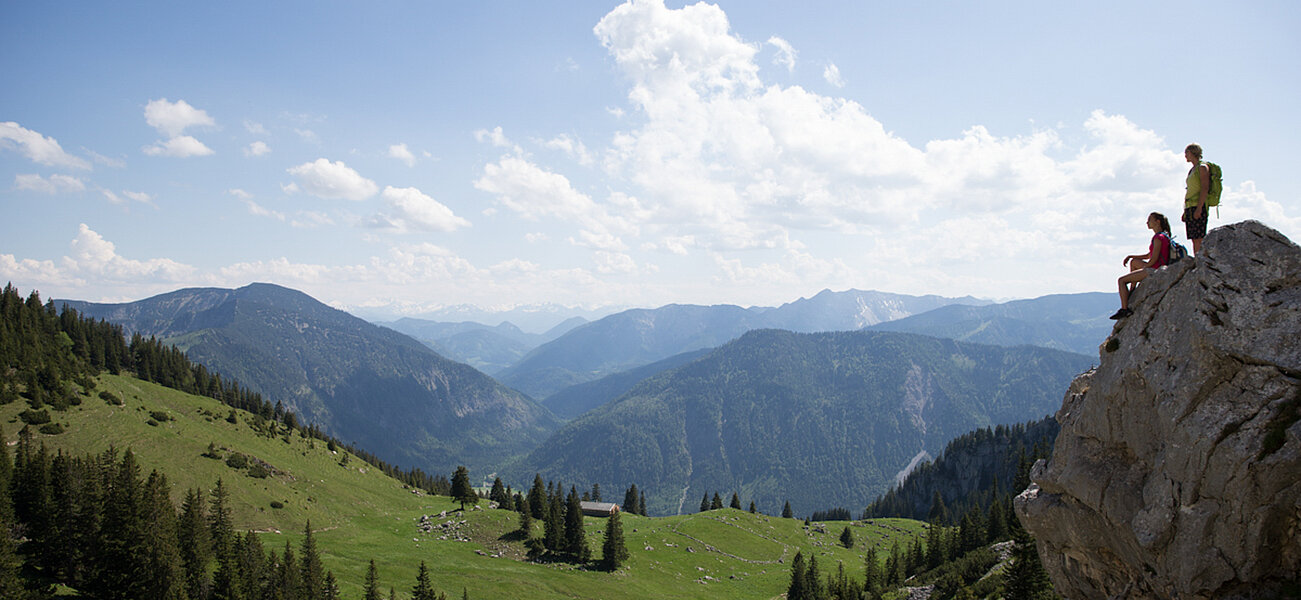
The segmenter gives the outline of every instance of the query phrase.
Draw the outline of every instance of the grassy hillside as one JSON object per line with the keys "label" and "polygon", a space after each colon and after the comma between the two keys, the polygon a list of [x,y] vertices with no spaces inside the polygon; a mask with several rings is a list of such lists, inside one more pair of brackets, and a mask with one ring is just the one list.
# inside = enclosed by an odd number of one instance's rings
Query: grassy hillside
{"label": "grassy hillside", "polygon": [[[298,549],[305,520],[310,519],[326,566],[336,574],[345,598],[359,597],[368,560],[376,560],[382,586],[396,588],[402,598],[409,593],[420,560],[428,563],[435,587],[455,597],[463,587],[474,598],[775,598],[786,590],[790,560],[798,550],[818,557],[823,572],[834,571],[836,561],[844,561],[847,571],[861,577],[863,553],[870,543],[887,552],[895,541],[907,545],[925,526],[915,521],[887,519],[851,525],[858,542],[852,551],[836,545],[844,522],[805,529],[802,521],[769,517],[728,509],[668,518],[648,518],[625,514],[624,529],[631,556],[628,566],[614,574],[557,564],[543,565],[523,561],[524,547],[512,533],[518,525],[515,512],[484,509],[458,513],[452,499],[415,493],[360,460],[328,449],[325,443],[259,427],[251,414],[236,410],[235,423],[227,421],[231,409],[215,401],[122,376],[101,375],[96,392],[107,391],[125,400],[121,407],[92,396],[67,410],[50,413],[67,431],[57,435],[34,435],[48,446],[74,454],[97,453],[111,446],[134,451],[144,470],[157,469],[168,475],[178,505],[188,488],[210,489],[219,477],[231,493],[236,528],[259,531],[267,549],[281,549],[287,541]],[[0,405],[0,427],[11,442],[22,425],[17,416],[28,407],[23,401]],[[270,475],[259,479],[226,463],[235,452],[269,465]],[[585,525],[590,547],[599,556],[604,520],[587,517]],[[432,514],[430,533],[420,530],[421,518]],[[206,458],[211,444],[223,458]]]}

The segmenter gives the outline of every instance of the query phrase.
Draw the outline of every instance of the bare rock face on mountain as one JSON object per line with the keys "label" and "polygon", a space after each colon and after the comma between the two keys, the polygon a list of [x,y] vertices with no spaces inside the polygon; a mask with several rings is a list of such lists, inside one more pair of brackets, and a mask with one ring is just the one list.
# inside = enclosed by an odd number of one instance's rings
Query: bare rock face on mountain
{"label": "bare rock face on mountain", "polygon": [[1040,554],[1058,592],[1069,598],[1274,598],[1296,593],[1301,569],[1301,248],[1274,230],[1252,220],[1214,229],[1205,240],[1202,257],[1185,259],[1149,277],[1133,296],[1134,315],[1120,322],[1101,350],[1100,366],[1074,380],[1056,417],[1062,426],[1050,461],[1035,465],[1031,487],[1016,499],[1019,519],[1038,540]]}

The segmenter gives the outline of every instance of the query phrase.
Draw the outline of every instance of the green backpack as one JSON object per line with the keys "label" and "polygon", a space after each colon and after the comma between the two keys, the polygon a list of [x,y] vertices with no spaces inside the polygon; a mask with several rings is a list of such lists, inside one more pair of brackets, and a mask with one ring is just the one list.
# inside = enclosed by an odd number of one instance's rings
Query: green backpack
{"label": "green backpack", "polygon": [[1209,162],[1205,162],[1208,168],[1209,174],[1209,189],[1207,195],[1207,206],[1219,207],[1222,191],[1222,172],[1220,166],[1214,163]]}

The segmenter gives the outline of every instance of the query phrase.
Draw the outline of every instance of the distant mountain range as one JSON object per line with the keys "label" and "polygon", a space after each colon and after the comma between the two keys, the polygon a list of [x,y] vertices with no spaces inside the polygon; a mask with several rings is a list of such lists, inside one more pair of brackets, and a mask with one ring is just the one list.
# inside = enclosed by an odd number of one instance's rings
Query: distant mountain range
{"label": "distant mountain range", "polygon": [[539,346],[513,365],[496,374],[501,381],[536,398],[545,398],[566,387],[595,380],[607,375],[643,366],[681,353],[718,346],[754,329],[771,328],[802,332],[853,330],[956,303],[979,305],[987,302],[968,297],[911,296],[872,291],[851,290],[843,292],[824,291],[811,298],[798,300],[775,308],[765,307],[744,308],[732,305],[669,305],[654,309],[627,310],[578,327],[557,339]]}
{"label": "distant mountain range", "polygon": [[1119,305],[1115,294],[1100,293],[1062,294],[981,306],[953,304],[922,313],[872,325],[871,330],[907,332],[972,342],[1005,346],[1011,346],[1027,344],[1069,351],[1096,357],[1099,345],[1107,338],[1114,324],[1107,316]]}
{"label": "distant mountain range", "polygon": [[409,337],[329,307],[300,292],[269,284],[255,284],[237,289],[186,289],[127,304],[98,304],[56,299],[56,306],[67,305],[87,315],[121,324],[128,332],[156,336],[185,350],[192,360],[234,378],[345,441],[354,442],[392,463],[449,474],[459,463],[485,468],[533,448],[559,425],[554,416],[531,399],[502,385],[470,366],[447,359]]}
{"label": "distant mountain range", "polygon": [[1039,418],[1055,410],[1070,379],[1091,364],[1088,356],[1029,346],[1006,348],[889,332],[845,332],[805,334],[774,330],[753,331],[693,361],[642,381],[621,397],[570,422],[534,451],[505,471],[524,482],[538,471],[547,479],[598,483],[605,489],[623,489],[633,482],[646,492],[651,514],[675,513],[694,506],[701,494],[713,491],[737,491],[771,513],[788,500],[798,514],[834,506],[860,506],[892,485],[897,474],[922,452],[937,454],[951,438],[976,428]]}
{"label": "distant mountain range", "polygon": [[409,318],[403,318],[396,321],[376,323],[407,335],[424,343],[443,356],[469,364],[489,374],[494,374],[516,362],[531,350],[541,344],[554,339],[587,321],[579,316],[565,321],[542,334],[526,333],[508,321],[494,327],[474,322],[461,322],[451,323]]}

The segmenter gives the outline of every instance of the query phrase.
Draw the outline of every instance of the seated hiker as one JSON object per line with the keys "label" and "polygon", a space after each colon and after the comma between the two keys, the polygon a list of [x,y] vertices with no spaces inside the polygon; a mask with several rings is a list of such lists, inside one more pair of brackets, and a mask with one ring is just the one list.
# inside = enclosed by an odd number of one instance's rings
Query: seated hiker
{"label": "seated hiker", "polygon": [[1147,254],[1126,256],[1122,263],[1130,267],[1130,273],[1119,278],[1118,283],[1121,308],[1109,318],[1118,319],[1129,316],[1133,313],[1128,307],[1129,297],[1136,285],[1157,269],[1167,265],[1170,257],[1170,226],[1166,217],[1159,213],[1153,212],[1148,216],[1147,225],[1154,233]]}

